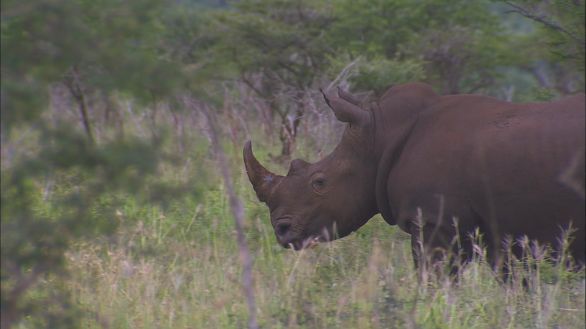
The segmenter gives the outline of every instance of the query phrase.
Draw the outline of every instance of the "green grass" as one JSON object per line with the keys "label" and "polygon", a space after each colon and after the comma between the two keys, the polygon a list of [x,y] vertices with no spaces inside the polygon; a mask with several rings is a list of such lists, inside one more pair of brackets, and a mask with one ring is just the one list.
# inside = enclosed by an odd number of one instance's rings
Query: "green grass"
{"label": "green grass", "polygon": [[[378,215],[356,234],[341,240],[299,252],[283,249],[276,243],[265,206],[257,202],[243,175],[236,175],[239,191],[245,200],[247,216],[246,232],[254,260],[254,286],[259,322],[262,328],[583,328],[585,312],[584,273],[570,273],[563,269],[544,262],[539,271],[525,270],[519,265],[519,276],[527,276],[534,285],[524,289],[519,278],[509,285],[501,285],[486,264],[480,260],[468,265],[458,285],[446,280],[431,280],[421,285],[412,264],[408,235],[388,225]],[[241,328],[247,325],[247,309],[240,284],[240,265],[233,224],[222,189],[217,185],[208,189],[198,201],[187,197],[163,211],[157,208],[138,208],[130,199],[118,213],[121,219],[131,223],[118,232],[115,239],[81,243],[69,255],[69,265],[72,275],[69,283],[76,301],[85,309],[84,328],[100,328],[99,320],[113,328]]]}
{"label": "green grass", "polygon": [[[239,142],[225,143],[237,192],[246,207],[245,231],[254,262],[253,273],[258,322],[262,328],[563,328],[583,328],[585,323],[585,271],[575,273],[543,261],[536,262],[536,270],[516,264],[516,274],[511,284],[503,285],[482,258],[468,265],[457,285],[446,279],[419,281],[411,256],[409,236],[395,227],[389,226],[378,216],[349,237],[300,252],[284,249],[277,244],[269,221],[267,208],[257,200],[244,172]],[[214,170],[216,165],[209,153],[206,140],[196,133],[183,136],[182,144],[188,154],[180,154],[179,166],[163,166],[158,180],[165,182],[195,181],[198,187],[167,205],[146,205],[133,196],[111,195],[101,200],[91,214],[103,222],[116,221],[121,224],[115,234],[77,242],[67,253],[68,276],[41,281],[41,291],[51,291],[55,285],[64,286],[81,312],[83,328],[243,328],[247,326],[248,312],[241,285],[241,268],[233,220],[221,182]],[[269,153],[277,154],[280,146],[267,143],[260,137],[255,139],[255,153],[271,169],[282,173],[286,169],[268,161]],[[297,152],[315,160],[318,152],[306,147]],[[35,321],[25,318],[17,328],[33,328]],[[75,184],[66,185],[55,181],[56,189],[75,189]],[[179,144],[172,138],[165,147],[171,150]],[[523,288],[522,277],[529,281],[529,288]],[[300,140],[299,145],[311,145]],[[42,207],[50,210],[50,203]]]}

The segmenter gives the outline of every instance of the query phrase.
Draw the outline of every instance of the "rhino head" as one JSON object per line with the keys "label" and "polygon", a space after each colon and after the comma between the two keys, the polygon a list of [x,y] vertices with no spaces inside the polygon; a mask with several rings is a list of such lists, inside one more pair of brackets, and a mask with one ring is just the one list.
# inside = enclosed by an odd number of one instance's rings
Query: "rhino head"
{"label": "rhino head", "polygon": [[361,108],[350,95],[338,89],[338,96],[328,96],[324,93],[324,98],[338,120],[347,124],[341,140],[332,153],[316,163],[311,163],[298,159],[291,161],[287,176],[281,176],[270,172],[259,163],[253,153],[250,141],[245,144],[243,152],[245,164],[248,176],[260,201],[266,203],[270,211],[270,217],[278,242],[286,248],[291,247],[298,250],[318,242],[329,241],[346,236],[363,225],[377,212],[375,193],[376,159],[374,157],[374,130],[372,112]]}

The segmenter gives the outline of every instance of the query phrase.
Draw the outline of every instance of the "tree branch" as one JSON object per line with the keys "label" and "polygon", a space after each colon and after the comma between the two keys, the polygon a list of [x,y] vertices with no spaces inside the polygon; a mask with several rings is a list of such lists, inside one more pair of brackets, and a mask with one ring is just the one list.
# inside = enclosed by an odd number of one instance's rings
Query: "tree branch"
{"label": "tree branch", "polygon": [[[236,229],[240,260],[243,266],[242,277],[242,284],[248,307],[249,314],[248,329],[258,329],[256,317],[256,307],[253,287],[252,264],[252,258],[246,240],[244,232],[244,209],[241,201],[236,194],[226,158],[220,142],[214,113],[211,112],[207,105],[204,104],[200,107],[206,119],[210,134],[211,142],[211,146],[215,154],[223,178],[225,190],[228,195],[230,207],[233,215]],[[187,97],[184,99],[188,105],[196,108],[194,100]]]}
{"label": "tree branch", "polygon": [[95,139],[93,135],[91,124],[89,118],[86,100],[85,95],[82,89],[79,75],[79,71],[77,66],[73,66],[69,75],[65,79],[65,84],[76,101],[81,115],[83,125],[87,135],[88,139],[91,144],[95,144]]}
{"label": "tree branch", "polygon": [[534,13],[527,9],[515,4],[510,1],[503,1],[507,4],[513,8],[515,8],[511,11],[540,23],[550,28],[558,31],[569,36],[573,40],[578,43],[582,44],[585,40],[582,40],[574,33],[568,30],[559,24],[551,21],[547,19],[544,15],[539,15]]}

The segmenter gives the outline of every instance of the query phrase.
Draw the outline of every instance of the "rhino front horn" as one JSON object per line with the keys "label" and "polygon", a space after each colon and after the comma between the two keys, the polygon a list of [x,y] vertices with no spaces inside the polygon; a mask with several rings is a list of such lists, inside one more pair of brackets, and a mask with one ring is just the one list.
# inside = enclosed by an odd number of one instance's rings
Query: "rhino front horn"
{"label": "rhino front horn", "polygon": [[243,157],[248,177],[253,186],[259,200],[266,203],[272,189],[282,177],[274,174],[269,171],[260,164],[253,154],[251,142],[247,141],[244,146],[243,151]]}

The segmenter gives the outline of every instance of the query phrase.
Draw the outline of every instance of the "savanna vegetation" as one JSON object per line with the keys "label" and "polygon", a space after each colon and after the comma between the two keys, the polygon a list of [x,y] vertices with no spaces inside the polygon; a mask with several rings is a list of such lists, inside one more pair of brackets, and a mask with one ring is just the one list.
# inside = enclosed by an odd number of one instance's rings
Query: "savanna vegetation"
{"label": "savanna vegetation", "polygon": [[368,102],[393,84],[425,80],[443,94],[480,93],[512,101],[547,100],[584,90],[584,0],[519,0],[509,1],[459,0],[247,0],[235,1],[209,0],[95,0],[3,0],[1,6],[1,328],[325,328],[583,328],[586,322],[584,270],[574,272],[548,261],[545,250],[514,264],[511,280],[505,285],[486,263],[480,236],[475,261],[464,269],[459,282],[414,269],[407,235],[376,217],[356,233],[344,239],[297,252],[277,246],[265,206],[258,202],[244,172],[240,150],[246,140],[253,139],[257,156],[274,172],[284,172],[291,157],[316,160],[334,148],[343,127],[328,110],[318,90],[342,86]]}

